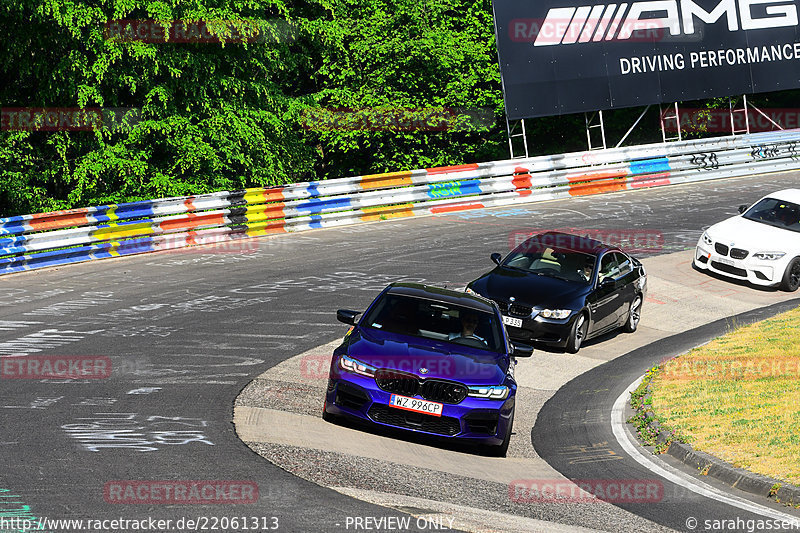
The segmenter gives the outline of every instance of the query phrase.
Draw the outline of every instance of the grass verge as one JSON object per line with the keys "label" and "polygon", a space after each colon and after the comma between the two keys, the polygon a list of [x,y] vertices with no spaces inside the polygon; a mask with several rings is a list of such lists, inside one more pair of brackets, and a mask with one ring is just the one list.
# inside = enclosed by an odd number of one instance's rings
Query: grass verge
{"label": "grass verge", "polygon": [[657,421],[665,428],[675,433],[696,450],[707,452],[738,467],[800,485],[800,341],[800,307],[762,322],[739,328],[662,365],[651,380],[651,406]]}

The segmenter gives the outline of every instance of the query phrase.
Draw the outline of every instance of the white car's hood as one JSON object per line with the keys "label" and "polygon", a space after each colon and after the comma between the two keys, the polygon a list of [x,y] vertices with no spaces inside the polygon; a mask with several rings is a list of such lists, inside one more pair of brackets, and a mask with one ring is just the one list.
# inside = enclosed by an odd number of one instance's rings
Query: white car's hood
{"label": "white car's hood", "polygon": [[800,233],[749,220],[740,216],[736,216],[711,226],[707,231],[708,235],[715,241],[733,247],[744,249],[752,252],[779,251],[794,255],[800,254]]}

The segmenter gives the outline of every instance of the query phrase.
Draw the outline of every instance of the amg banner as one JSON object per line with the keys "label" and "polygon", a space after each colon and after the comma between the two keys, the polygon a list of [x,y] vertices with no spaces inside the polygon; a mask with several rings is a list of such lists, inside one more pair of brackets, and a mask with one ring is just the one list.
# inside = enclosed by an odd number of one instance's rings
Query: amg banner
{"label": "amg banner", "polygon": [[528,118],[781,90],[800,87],[800,27],[798,23],[798,0],[658,0],[621,3],[603,3],[584,0],[493,0],[496,36],[508,119]]}

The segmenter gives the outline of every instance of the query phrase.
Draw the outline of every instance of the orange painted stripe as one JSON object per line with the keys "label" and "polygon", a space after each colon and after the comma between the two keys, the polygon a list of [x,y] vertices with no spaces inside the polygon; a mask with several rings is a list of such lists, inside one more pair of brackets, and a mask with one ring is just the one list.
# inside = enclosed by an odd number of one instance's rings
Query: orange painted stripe
{"label": "orange painted stripe", "polygon": [[44,230],[55,229],[86,225],[89,223],[87,215],[89,210],[82,208],[81,209],[60,211],[37,214],[33,215],[31,220],[27,223],[33,230]]}
{"label": "orange painted stripe", "polygon": [[402,204],[389,207],[366,207],[362,209],[365,213],[361,217],[362,221],[368,222],[386,219],[398,218],[402,218],[414,216],[413,210],[413,204],[407,203],[409,204]]}
{"label": "orange painted stripe", "polygon": [[286,233],[285,225],[284,221],[277,221],[273,222],[250,224],[246,234],[252,237],[280,233]]}
{"label": "orange painted stripe", "polygon": [[263,194],[264,200],[268,202],[277,201],[283,201],[284,197],[283,188],[273,188],[264,190]]}
{"label": "orange painted stripe", "polygon": [[188,230],[203,226],[215,225],[220,226],[226,224],[223,214],[196,215],[190,214],[185,217],[181,217],[173,220],[164,221],[159,224],[159,228],[166,231],[170,230],[183,229]]}
{"label": "orange painted stripe", "polygon": [[432,207],[430,211],[435,214],[438,213],[444,213],[461,211],[466,210],[481,209],[485,207],[483,204],[477,203],[461,205],[448,206],[436,207]]}
{"label": "orange painted stripe", "polygon": [[367,190],[388,187],[395,187],[412,185],[411,176],[411,172],[395,172],[393,173],[387,173],[362,176],[359,185],[363,190]]}
{"label": "orange painted stripe", "polygon": [[194,197],[189,197],[191,198],[187,198],[184,202],[184,206],[186,207],[187,212],[191,212],[196,210],[195,206],[193,204]]}
{"label": "orange painted stripe", "polygon": [[532,177],[528,174],[524,174],[526,175],[521,175],[517,176],[512,179],[512,183],[516,189],[530,189],[532,185],[531,186],[531,181]]}
{"label": "orange painted stripe", "polygon": [[429,175],[443,174],[443,173],[463,171],[473,170],[477,170],[479,168],[478,164],[464,164],[466,165],[449,166],[429,168],[426,170]]}
{"label": "orange painted stripe", "polygon": [[569,193],[572,196],[578,196],[591,195],[603,193],[622,191],[626,189],[625,183],[619,180],[608,180],[582,184],[574,184],[570,186]]}
{"label": "orange painted stripe", "polygon": [[585,173],[572,175],[568,175],[567,178],[570,183],[591,181],[600,180],[605,180],[611,178],[618,178],[627,176],[627,172],[623,170],[617,171],[602,171]]}

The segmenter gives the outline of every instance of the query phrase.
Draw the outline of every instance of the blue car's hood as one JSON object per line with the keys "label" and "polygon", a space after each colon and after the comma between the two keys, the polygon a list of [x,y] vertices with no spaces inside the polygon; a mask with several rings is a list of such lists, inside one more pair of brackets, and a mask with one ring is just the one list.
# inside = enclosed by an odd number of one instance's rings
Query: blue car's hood
{"label": "blue car's hood", "polygon": [[[369,329],[358,328],[351,335],[347,352],[349,356],[378,368],[386,368],[410,373],[427,378],[439,378],[457,381],[470,385],[496,385],[504,382],[509,362],[509,358],[504,354],[498,354],[451,343]],[[420,369],[428,369],[426,373]]]}

